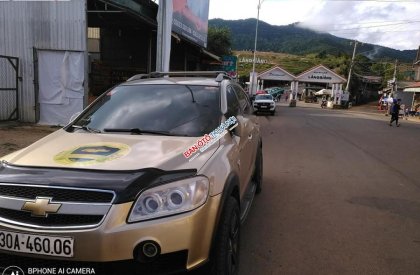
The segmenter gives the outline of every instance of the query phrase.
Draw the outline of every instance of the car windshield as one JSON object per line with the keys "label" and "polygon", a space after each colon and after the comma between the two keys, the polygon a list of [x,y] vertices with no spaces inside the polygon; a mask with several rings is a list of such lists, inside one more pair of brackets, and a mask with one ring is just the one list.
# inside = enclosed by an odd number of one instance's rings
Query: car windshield
{"label": "car windshield", "polygon": [[273,99],[271,95],[257,95],[256,98],[256,100],[271,100]]}
{"label": "car windshield", "polygon": [[92,132],[114,132],[138,134],[144,133],[148,134],[161,132],[169,135],[192,136],[201,136],[214,130],[220,123],[221,116],[219,87],[192,85],[123,85],[115,88],[105,94],[79,118],[73,124],[73,129],[83,129]]}
{"label": "car windshield", "polygon": [[284,90],[280,88],[271,88],[269,91],[270,94],[282,92]]}

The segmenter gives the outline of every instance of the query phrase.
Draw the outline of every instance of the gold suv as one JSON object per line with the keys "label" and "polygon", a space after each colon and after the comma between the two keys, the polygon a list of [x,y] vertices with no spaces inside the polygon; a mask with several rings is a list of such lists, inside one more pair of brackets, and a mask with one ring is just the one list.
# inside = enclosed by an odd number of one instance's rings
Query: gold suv
{"label": "gold suv", "polygon": [[0,265],[7,274],[115,274],[155,274],[188,271],[204,265],[203,269],[213,274],[238,274],[240,224],[246,217],[255,194],[261,191],[263,163],[260,130],[249,99],[240,86],[222,72],[175,72],[138,75],[104,93],[66,126],[29,146],[0,159]]}

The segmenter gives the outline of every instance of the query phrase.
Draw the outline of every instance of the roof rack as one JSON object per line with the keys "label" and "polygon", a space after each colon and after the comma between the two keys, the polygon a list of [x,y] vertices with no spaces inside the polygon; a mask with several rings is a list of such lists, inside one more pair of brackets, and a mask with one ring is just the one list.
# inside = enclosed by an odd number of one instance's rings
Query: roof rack
{"label": "roof rack", "polygon": [[198,77],[203,76],[215,76],[217,82],[221,82],[224,79],[233,79],[224,71],[174,71],[170,72],[152,72],[148,74],[138,74],[131,77],[126,81],[131,81],[140,79],[153,78],[160,78],[166,76],[180,76],[178,77],[187,76],[194,76]]}

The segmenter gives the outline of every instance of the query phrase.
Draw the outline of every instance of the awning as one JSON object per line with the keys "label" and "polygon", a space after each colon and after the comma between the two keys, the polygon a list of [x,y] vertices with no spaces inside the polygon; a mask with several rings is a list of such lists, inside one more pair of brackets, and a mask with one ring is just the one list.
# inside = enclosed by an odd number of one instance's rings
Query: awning
{"label": "awning", "polygon": [[119,25],[138,26],[138,20],[130,20],[132,16],[154,27],[157,27],[156,15],[157,17],[158,6],[156,2],[144,0],[103,0],[91,1],[89,0],[88,2],[89,26],[95,27],[110,26],[115,25],[117,21]]}
{"label": "awning", "polygon": [[332,90],[328,89],[324,89],[320,90],[316,92],[315,91],[315,95],[332,95]]}
{"label": "awning", "polygon": [[380,84],[382,81],[382,77],[376,76],[366,76],[355,73],[353,74],[357,75],[360,79],[361,78],[363,82],[368,83],[373,83]]}
{"label": "awning", "polygon": [[420,94],[420,87],[409,87],[411,88],[406,88],[402,91],[405,92],[419,92]]}
{"label": "awning", "polygon": [[210,52],[206,50],[203,49],[201,50],[202,52],[203,53],[215,60],[220,61],[221,61],[221,58],[218,56],[214,54],[213,54]]}

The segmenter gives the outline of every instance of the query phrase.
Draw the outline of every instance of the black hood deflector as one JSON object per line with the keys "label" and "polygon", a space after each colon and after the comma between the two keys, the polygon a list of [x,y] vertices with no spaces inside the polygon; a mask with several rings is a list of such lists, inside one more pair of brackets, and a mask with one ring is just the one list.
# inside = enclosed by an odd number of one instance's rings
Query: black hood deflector
{"label": "black hood deflector", "polygon": [[110,190],[115,192],[117,195],[113,203],[123,203],[135,200],[138,194],[146,189],[174,181],[195,176],[197,173],[197,169],[188,169],[182,170],[166,171],[154,168],[147,168],[138,170],[120,171],[95,170],[66,168],[32,167],[10,165],[4,161],[0,163],[0,183],[23,184],[45,186],[52,186],[78,188],[95,189]]}

